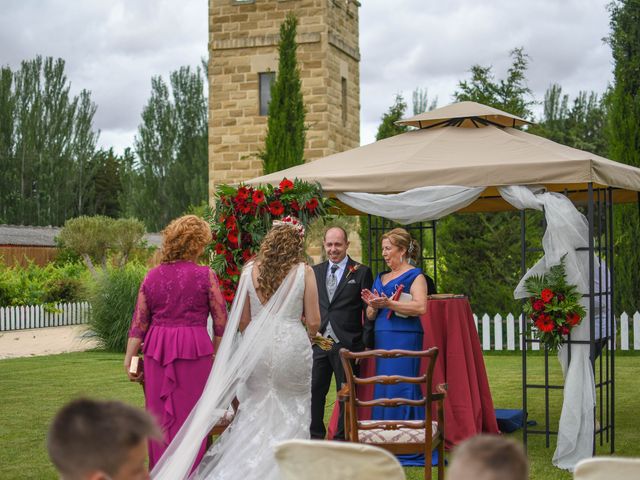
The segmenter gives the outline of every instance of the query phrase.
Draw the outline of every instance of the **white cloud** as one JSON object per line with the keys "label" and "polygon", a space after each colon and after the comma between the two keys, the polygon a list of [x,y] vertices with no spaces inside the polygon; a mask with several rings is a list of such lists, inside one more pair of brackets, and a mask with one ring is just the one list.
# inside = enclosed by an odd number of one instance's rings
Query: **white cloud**
{"label": "white cloud", "polygon": [[[467,77],[471,64],[492,65],[497,76],[501,77],[510,64],[509,50],[522,45],[531,58],[527,81],[540,101],[550,83],[559,83],[570,96],[581,90],[603,91],[611,80],[611,57],[609,49],[601,40],[609,31],[608,0],[536,0],[527,2],[458,0],[439,2],[427,0],[364,0],[360,9],[361,87],[361,143],[373,142],[380,117],[391,104],[396,93],[403,93],[408,102],[415,87],[428,88],[430,98],[438,97],[439,105],[449,104],[458,81]],[[207,53],[208,0],[184,0],[180,2],[165,0],[85,0],[81,2],[54,0],[3,0],[0,18],[0,64],[16,68],[21,60],[33,58],[37,54],[65,58],[73,92],[89,89],[98,107],[94,124],[101,130],[100,145],[121,151],[132,144],[142,109],[149,97],[152,76],[161,75],[168,80],[168,73],[184,65],[196,66]]]}

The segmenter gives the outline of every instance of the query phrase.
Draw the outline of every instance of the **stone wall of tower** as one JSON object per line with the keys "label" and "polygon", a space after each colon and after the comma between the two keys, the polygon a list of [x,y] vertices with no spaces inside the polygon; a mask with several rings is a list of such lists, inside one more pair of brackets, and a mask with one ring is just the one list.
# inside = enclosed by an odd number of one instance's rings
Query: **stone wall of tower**
{"label": "stone wall of tower", "polygon": [[[298,18],[298,63],[301,73],[302,91],[307,112],[306,122],[309,126],[305,151],[305,160],[309,161],[359,145],[359,85],[358,4],[352,0],[256,0],[252,2],[239,2],[232,0],[209,0],[209,190],[211,199],[217,184],[237,182],[260,175],[262,171],[261,161],[257,155],[264,145],[267,117],[259,115],[259,72],[277,71],[279,29],[288,12],[293,10]],[[346,79],[346,94],[347,116],[343,122],[342,77]]]}

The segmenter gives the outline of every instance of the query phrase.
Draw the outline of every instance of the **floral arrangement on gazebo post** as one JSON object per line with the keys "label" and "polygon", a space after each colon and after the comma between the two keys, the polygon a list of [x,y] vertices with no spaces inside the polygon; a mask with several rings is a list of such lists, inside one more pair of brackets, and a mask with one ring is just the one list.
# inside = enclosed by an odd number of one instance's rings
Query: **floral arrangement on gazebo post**
{"label": "floral arrangement on gazebo post", "polygon": [[315,218],[326,215],[328,209],[331,205],[331,201],[323,197],[320,185],[297,180],[292,181],[284,178],[277,187],[271,185],[249,186],[241,184],[239,186],[219,185],[216,191],[215,211],[208,218],[213,234],[213,241],[209,248],[211,267],[219,277],[222,293],[229,306],[233,301],[242,266],[255,255],[264,236],[271,227],[273,220],[288,216],[295,216],[306,226]]}
{"label": "floral arrangement on gazebo post", "polygon": [[548,350],[557,350],[559,346],[563,344],[566,336],[570,333],[573,328],[580,324],[586,313],[585,309],[580,303],[581,296],[575,285],[571,285],[566,282],[565,261],[564,255],[559,264],[553,266],[547,274],[541,276],[533,275],[525,280],[525,288],[530,296],[528,301],[524,303],[523,310],[532,321],[531,325],[536,327],[534,334]]}

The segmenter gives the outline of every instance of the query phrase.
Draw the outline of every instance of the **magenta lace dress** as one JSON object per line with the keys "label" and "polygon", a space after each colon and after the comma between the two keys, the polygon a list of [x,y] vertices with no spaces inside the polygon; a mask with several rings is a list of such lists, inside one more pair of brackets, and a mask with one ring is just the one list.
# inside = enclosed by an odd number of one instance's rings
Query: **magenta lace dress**
{"label": "magenta lace dress", "polygon": [[[150,470],[160,458],[168,445],[179,430],[202,393],[213,363],[214,348],[207,331],[207,321],[209,312],[213,319],[215,336],[222,336],[227,320],[227,314],[216,276],[209,268],[187,261],[163,264],[149,271],[141,285],[128,337],[143,339],[145,394],[146,409],[155,416],[164,433],[164,442],[149,442],[149,464]],[[197,466],[205,451],[204,440],[196,462]]]}

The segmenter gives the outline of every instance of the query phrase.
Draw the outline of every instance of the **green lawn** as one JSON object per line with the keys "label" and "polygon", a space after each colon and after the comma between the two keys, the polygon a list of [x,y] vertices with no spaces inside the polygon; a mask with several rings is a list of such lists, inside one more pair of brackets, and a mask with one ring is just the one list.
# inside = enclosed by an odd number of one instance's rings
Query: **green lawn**
{"label": "green lawn", "polygon": [[[127,382],[122,367],[122,356],[103,352],[84,352],[42,357],[0,360],[0,383],[2,395],[0,406],[0,479],[55,479],[55,474],[48,461],[44,445],[46,429],[50,420],[59,407],[69,400],[81,395],[106,399],[119,399],[138,406],[143,406],[142,391],[138,385]],[[617,379],[616,440],[616,454],[624,456],[640,456],[640,416],[637,412],[640,401],[637,394],[640,390],[640,377],[636,366],[640,359],[633,356],[618,356],[616,360]],[[519,355],[495,354],[484,357],[496,408],[521,408],[521,360]],[[571,474],[552,468],[551,461],[556,440],[552,437],[552,448],[546,449],[541,435],[530,440],[528,453],[531,463],[532,479],[571,479]],[[541,394],[534,398],[530,397],[530,418],[543,422],[543,398]],[[530,372],[542,375],[543,356],[530,357]],[[410,468],[406,470],[408,479],[422,479],[422,469]],[[559,413],[562,394],[557,391],[551,399]],[[561,374],[556,360],[550,362],[553,377]],[[552,417],[552,428],[556,429],[558,413]],[[332,399],[327,406],[327,412],[332,408]],[[601,449],[604,453],[608,452],[608,444]]]}

